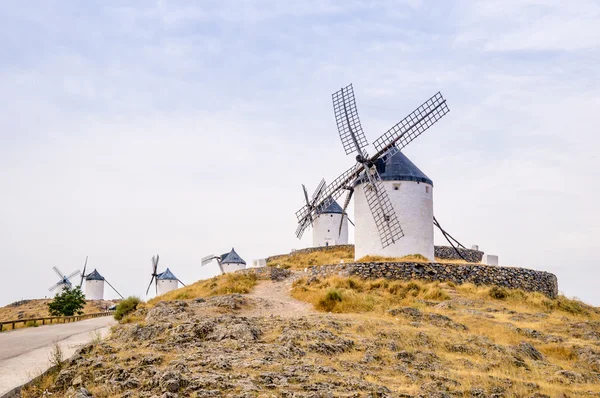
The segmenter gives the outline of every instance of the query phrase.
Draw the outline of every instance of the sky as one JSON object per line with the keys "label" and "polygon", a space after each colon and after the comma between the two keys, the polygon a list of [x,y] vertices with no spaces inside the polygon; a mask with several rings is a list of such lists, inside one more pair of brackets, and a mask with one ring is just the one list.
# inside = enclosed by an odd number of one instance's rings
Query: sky
{"label": "sky", "polygon": [[186,284],[218,274],[216,263],[201,268],[200,258],[234,248],[247,262],[311,245],[310,231],[297,241],[295,211],[303,205],[301,182],[313,190],[322,177],[331,181],[354,163],[343,151],[334,121],[331,94],[352,82],[362,124],[370,143],[439,90],[445,97],[451,112],[403,151],[434,183],[434,213],[444,228],[468,247],[476,244],[486,253],[499,255],[500,264],[555,272],[562,293],[600,306],[600,267],[599,157],[600,103],[600,2],[585,0],[564,3],[558,0],[444,1],[156,1],[4,1],[0,2],[0,253],[5,286],[0,292],[0,306],[21,299],[49,297],[48,288],[57,281],[52,265],[67,273],[80,269],[88,255],[88,271],[95,268],[123,294],[143,297],[151,274],[151,256],[160,254],[159,272],[168,266]]}

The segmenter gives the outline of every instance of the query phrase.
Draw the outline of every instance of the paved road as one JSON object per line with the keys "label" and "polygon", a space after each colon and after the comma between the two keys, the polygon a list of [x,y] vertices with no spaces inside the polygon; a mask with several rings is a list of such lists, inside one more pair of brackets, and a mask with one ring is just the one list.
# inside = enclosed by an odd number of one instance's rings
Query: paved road
{"label": "paved road", "polygon": [[78,322],[20,329],[0,333],[0,397],[12,389],[25,383],[43,372],[50,366],[49,355],[55,342],[61,346],[65,360],[70,357],[78,347],[94,338],[94,332],[98,332],[105,336],[111,325],[116,323],[112,317],[108,316]]}

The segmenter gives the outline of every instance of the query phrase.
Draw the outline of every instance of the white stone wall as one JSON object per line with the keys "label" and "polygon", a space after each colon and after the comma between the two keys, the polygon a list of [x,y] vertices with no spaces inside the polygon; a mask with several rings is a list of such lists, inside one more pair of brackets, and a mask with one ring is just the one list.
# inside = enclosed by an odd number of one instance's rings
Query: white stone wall
{"label": "white stone wall", "polygon": [[247,268],[245,264],[229,263],[223,263],[221,264],[224,272],[226,273],[233,272]]}
{"label": "white stone wall", "polygon": [[[346,244],[348,243],[348,218],[344,215],[337,213],[325,213],[320,215],[313,221],[313,247],[319,247]],[[341,233],[338,234],[340,222],[343,216]]]}
{"label": "white stone wall", "polygon": [[385,187],[404,233],[404,236],[392,245],[383,248],[379,234],[365,196],[364,190],[365,184],[359,184],[356,188],[354,197],[355,201],[355,260],[367,255],[376,255],[388,257],[400,257],[412,254],[421,254],[430,260],[434,260],[433,201],[433,187],[427,183],[412,181],[382,181],[383,186]]}
{"label": "white stone wall", "polygon": [[104,280],[86,280],[85,295],[87,300],[102,300],[104,297]]}
{"label": "white stone wall", "polygon": [[158,295],[161,295],[173,290],[176,290],[178,287],[178,281],[176,280],[159,280],[158,279],[157,284]]}

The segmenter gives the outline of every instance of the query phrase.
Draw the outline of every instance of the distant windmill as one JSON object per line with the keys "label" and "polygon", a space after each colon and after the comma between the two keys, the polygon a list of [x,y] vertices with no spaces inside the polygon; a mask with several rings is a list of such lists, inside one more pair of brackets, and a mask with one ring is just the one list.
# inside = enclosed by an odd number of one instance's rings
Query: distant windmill
{"label": "distant windmill", "polygon": [[246,263],[235,251],[233,247],[230,252],[222,254],[221,256],[216,256],[212,254],[201,259],[201,266],[204,266],[210,263],[214,259],[216,259],[222,274],[239,270],[246,268]]}
{"label": "distant windmill", "polygon": [[304,218],[299,220],[299,223],[296,234],[299,239],[308,225],[312,226],[313,238],[313,247],[318,247],[334,245],[348,244],[348,222],[354,224],[348,217],[347,213],[339,205],[334,199],[330,201],[324,206],[317,207],[316,204],[319,200],[326,186],[324,179],[320,182],[310,200],[306,188],[303,183],[302,185],[304,196],[307,208],[316,210],[314,218],[311,212],[306,212]]}
{"label": "distant windmill", "polygon": [[124,297],[95,269],[90,273],[86,275],[86,269],[88,258],[86,255],[86,258],[83,271],[80,276],[81,277],[79,287],[81,287],[85,278],[86,283],[85,292],[86,299],[91,300],[104,300],[104,283],[107,283],[120,297],[124,299]]}
{"label": "distant windmill", "polygon": [[55,266],[51,267],[59,277],[60,279],[58,282],[49,288],[49,291],[56,291],[56,294],[60,294],[66,287],[72,287],[71,278],[75,277],[76,275],[80,273],[80,270],[76,270],[69,275],[68,276],[63,273]]}
{"label": "distant windmill", "polygon": [[174,290],[178,288],[178,283],[180,283],[184,286],[186,286],[183,282],[176,277],[168,268],[162,273],[157,273],[157,269],[159,261],[159,255],[157,255],[152,257],[152,274],[151,280],[147,289],[146,295],[148,295],[151,286],[154,281],[155,283],[156,295],[158,296],[170,291]]}

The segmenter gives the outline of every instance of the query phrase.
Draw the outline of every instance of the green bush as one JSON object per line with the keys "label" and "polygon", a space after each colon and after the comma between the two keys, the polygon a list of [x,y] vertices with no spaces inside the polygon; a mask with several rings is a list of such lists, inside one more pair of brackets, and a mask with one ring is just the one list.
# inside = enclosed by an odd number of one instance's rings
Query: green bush
{"label": "green bush", "polygon": [[495,299],[504,299],[508,297],[508,291],[502,287],[494,286],[489,290],[489,296]]}
{"label": "green bush", "polygon": [[120,321],[123,317],[132,312],[136,310],[138,306],[142,301],[138,297],[130,296],[119,303],[116,308],[114,316],[115,320]]}

